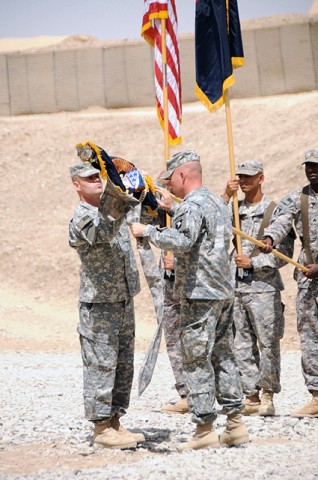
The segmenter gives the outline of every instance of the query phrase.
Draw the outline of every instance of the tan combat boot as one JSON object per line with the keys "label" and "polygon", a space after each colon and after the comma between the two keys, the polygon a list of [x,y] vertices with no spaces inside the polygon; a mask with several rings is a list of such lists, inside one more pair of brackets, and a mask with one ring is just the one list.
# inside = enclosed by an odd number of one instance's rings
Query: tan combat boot
{"label": "tan combat boot", "polygon": [[143,434],[141,433],[135,433],[128,430],[123,427],[120,423],[120,419],[118,414],[115,414],[111,419],[111,424],[112,428],[119,432],[120,434],[129,435],[138,443],[142,443],[145,442],[145,438]]}
{"label": "tan combat boot", "polygon": [[165,413],[174,413],[183,414],[188,413],[190,412],[189,407],[187,402],[187,398],[181,398],[179,401],[173,404],[166,404],[161,407],[161,411]]}
{"label": "tan combat boot", "polygon": [[275,414],[275,408],[273,402],[273,392],[271,392],[264,390],[261,397],[261,401],[259,409],[259,415],[262,416],[274,416]]}
{"label": "tan combat boot", "polygon": [[179,444],[177,448],[179,452],[187,450],[196,450],[210,447],[215,448],[219,448],[220,446],[218,433],[214,432],[212,427],[212,423],[202,425],[197,425],[196,430],[191,441],[184,443]]}
{"label": "tan combat boot", "polygon": [[242,421],[241,414],[232,414],[227,416],[227,421],[226,428],[220,436],[220,445],[225,447],[236,446],[244,444],[249,442],[249,434],[246,427]]}
{"label": "tan combat boot", "polygon": [[318,391],[313,391],[311,392],[312,396],[312,400],[307,404],[303,407],[299,409],[294,411],[291,413],[291,417],[296,417],[300,418],[305,417],[311,417],[318,418]]}
{"label": "tan combat boot", "polygon": [[261,404],[260,401],[259,394],[257,393],[246,397],[244,401],[244,406],[241,412],[242,415],[248,416],[252,416],[259,415],[259,409]]}
{"label": "tan combat boot", "polygon": [[111,420],[109,420],[104,422],[96,424],[94,429],[93,438],[94,444],[107,448],[113,449],[118,448],[118,449],[133,448],[137,447],[137,442],[133,439],[131,435],[127,435],[121,434],[117,431],[111,426]]}

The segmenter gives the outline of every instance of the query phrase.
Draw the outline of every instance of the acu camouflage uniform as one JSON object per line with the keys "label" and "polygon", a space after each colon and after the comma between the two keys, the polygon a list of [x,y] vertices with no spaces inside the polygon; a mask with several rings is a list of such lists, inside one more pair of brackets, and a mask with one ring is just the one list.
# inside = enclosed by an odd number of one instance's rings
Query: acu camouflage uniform
{"label": "acu camouflage uniform", "polygon": [[[278,269],[287,264],[272,254],[267,255],[260,253],[252,257],[253,269],[245,272],[250,272],[243,282],[236,275],[236,266],[233,255],[237,253],[234,249],[231,254],[233,258],[232,262],[233,276],[235,276],[235,290],[234,313],[235,337],[234,341],[236,358],[240,372],[242,385],[244,394],[248,396],[254,395],[261,389],[275,393],[279,393],[281,389],[280,380],[280,340],[283,336],[284,330],[284,324],[283,305],[281,301],[281,292],[284,288],[282,280]],[[257,238],[264,215],[271,202],[265,195],[258,204],[250,204],[245,200],[239,201],[239,214],[242,231],[255,238]],[[293,231],[278,245],[277,250],[292,258],[295,237]],[[254,249],[254,244],[242,238],[242,253],[250,257]]]}
{"label": "acu camouflage uniform", "polygon": [[[318,278],[310,279],[305,276],[301,270],[295,268],[294,277],[297,282],[298,290],[296,303],[297,317],[297,327],[300,337],[302,357],[302,369],[306,386],[309,391],[318,391]],[[293,224],[301,240],[303,241],[303,228],[301,216],[301,196],[302,188],[286,196],[278,205],[275,214],[275,220],[264,232],[264,236],[269,236],[273,239],[274,245],[281,241],[288,233]],[[318,196],[309,185],[308,206],[308,218],[310,247],[313,263],[318,264]],[[304,246],[302,246],[297,263],[304,265],[308,264],[306,257]]]}
{"label": "acu camouflage uniform", "polygon": [[[180,335],[180,298],[174,294],[174,290],[175,272],[165,271],[163,267],[163,259],[161,256],[160,266],[161,266],[163,281],[163,327],[167,353],[171,367],[175,380],[175,387],[181,398],[187,397],[188,393],[184,378]],[[175,201],[169,213],[170,217],[174,215],[175,209],[180,205]],[[161,219],[162,217],[161,225],[166,225],[166,212],[162,211]],[[157,179],[157,184],[162,187],[166,186]],[[162,252],[162,257],[164,253]]]}
{"label": "acu camouflage uniform", "polygon": [[82,201],[77,207],[69,227],[69,245],[76,249],[81,261],[80,276],[79,311],[80,315],[78,330],[80,337],[84,377],[84,403],[86,419],[93,421],[100,421],[111,417],[116,413],[123,415],[128,407],[133,377],[135,323],[134,316],[133,297],[140,291],[138,271],[130,242],[130,238],[124,215],[129,207],[122,208],[122,213],[116,220],[113,215],[106,215],[103,210],[111,211],[110,199],[104,192],[99,209]]}
{"label": "acu camouflage uniform", "polygon": [[[175,386],[178,393],[181,397],[186,397],[188,393],[183,376],[183,370],[180,337],[180,299],[174,295],[174,275],[166,275],[164,270],[162,256],[158,265],[157,261],[149,243],[146,238],[136,238],[137,248],[148,285],[152,294],[158,323],[162,322],[167,352],[172,370],[176,381]],[[158,208],[158,216],[149,215],[148,210],[143,206],[139,205],[127,215],[128,224],[137,221],[147,225],[154,225],[165,224],[165,219],[166,213]],[[173,214],[174,208],[171,211]],[[163,186],[163,184],[158,185]]]}
{"label": "acu camouflage uniform", "polygon": [[[163,316],[163,326],[167,353],[169,358],[170,363],[176,382],[175,387],[180,397],[185,398],[189,393],[184,379],[181,343],[180,334],[181,336],[180,315],[180,297],[176,295],[174,290],[175,272],[169,272],[163,271],[163,289],[164,293]],[[173,206],[168,215],[173,216],[176,209],[179,205],[178,203],[174,202]]]}
{"label": "acu camouflage uniform", "polygon": [[199,424],[206,424],[216,419],[215,396],[228,414],[241,412],[242,406],[242,392],[237,368],[234,360],[233,347],[232,315],[234,287],[231,275],[228,250],[231,233],[231,224],[229,215],[225,206],[221,199],[202,187],[191,192],[177,209],[173,218],[173,228],[159,229],[152,226],[145,227],[143,235],[155,245],[163,250],[171,250],[174,254],[176,276],[174,294],[181,299],[181,310],[180,314],[182,355],[185,381],[189,390],[188,403],[193,416],[193,421]]}
{"label": "acu camouflage uniform", "polygon": [[171,278],[164,278],[164,295],[163,318],[163,325],[167,352],[172,370],[176,381],[175,387],[180,397],[186,397],[188,393],[184,378],[180,335],[181,331],[180,326],[180,299],[174,295],[174,276]]}

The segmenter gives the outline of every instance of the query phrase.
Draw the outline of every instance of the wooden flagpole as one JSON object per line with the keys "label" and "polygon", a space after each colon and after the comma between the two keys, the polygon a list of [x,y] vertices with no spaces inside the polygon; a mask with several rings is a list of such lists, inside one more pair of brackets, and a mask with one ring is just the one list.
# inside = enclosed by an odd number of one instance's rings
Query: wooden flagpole
{"label": "wooden flagpole", "polygon": [[[235,180],[236,176],[235,169],[234,153],[233,140],[232,126],[230,104],[228,88],[224,93],[226,116],[227,131],[229,154],[230,168],[230,172],[231,180]],[[234,192],[233,197],[233,203],[234,223],[236,228],[240,231],[240,225],[238,205],[238,199],[237,192]],[[236,234],[236,249],[239,256],[242,252],[241,238],[239,234]],[[238,270],[238,276],[243,279],[243,269],[239,267]]]}
{"label": "wooden flagpole", "polygon": [[[169,115],[168,92],[167,69],[166,37],[166,19],[162,17],[161,22],[161,36],[162,58],[162,65],[163,87],[164,113],[164,171],[167,167],[167,161],[170,155],[169,148]],[[166,225],[169,226],[171,225],[171,221],[170,216],[166,213]]]}
{"label": "wooden flagpole", "polygon": [[[158,323],[151,343],[146,354],[143,364],[140,369],[138,380],[138,396],[140,396],[151,381],[161,342],[163,327],[163,318],[158,316],[159,308],[157,311],[157,321]],[[166,40],[166,19],[161,19],[161,46],[162,68],[162,73],[163,83],[162,88],[163,92],[164,112],[164,171],[167,167],[167,161],[169,157],[169,128],[168,105],[167,67]],[[167,213],[166,218],[166,225],[170,227],[170,218]]]}
{"label": "wooden flagpole", "polygon": [[[291,264],[305,272],[309,269],[308,268],[300,264],[289,257],[274,249],[273,248],[272,252],[274,255],[287,262]],[[232,227],[233,232],[237,235],[239,235],[245,238],[252,243],[260,247],[264,247],[264,243],[261,241],[250,236],[244,232],[243,232],[239,230],[234,227]]]}
{"label": "wooden flagpole", "polygon": [[[274,255],[289,263],[305,272],[308,270],[307,267],[304,266],[295,261],[289,257],[274,249],[273,248],[272,252]],[[239,229],[235,227],[232,227],[232,229],[233,233],[246,239],[252,243],[260,247],[264,247],[264,243],[259,240],[252,237]],[[181,203],[182,201],[181,199],[177,197],[170,193],[170,194],[175,202]]]}
{"label": "wooden flagpole", "polygon": [[[146,354],[144,362],[139,371],[138,386],[138,396],[140,396],[151,381],[161,342],[163,327],[163,321],[162,314],[160,318],[157,312],[157,321],[158,323],[151,343]],[[162,84],[164,109],[164,171],[167,167],[167,161],[169,157],[169,133],[168,100],[167,68],[166,39],[166,19],[161,19],[161,42],[162,70],[163,86]],[[169,226],[171,225],[169,214],[166,214],[166,225]]]}
{"label": "wooden flagpole", "polygon": [[[234,156],[233,139],[232,126],[230,104],[229,93],[227,89],[224,94],[225,105],[226,115],[227,131],[229,154],[230,168],[230,172],[231,180],[236,180],[235,165]],[[234,222],[236,229],[240,232],[240,226],[238,206],[238,199],[237,192],[234,192],[233,196]],[[239,255],[242,253],[241,239],[240,234],[236,231],[236,249]]]}
{"label": "wooden flagpole", "polygon": [[162,58],[162,65],[163,87],[164,113],[164,149],[165,169],[166,167],[166,163],[169,157],[169,119],[168,94],[167,71],[167,64],[166,41],[166,19],[162,17],[161,22],[161,36]]}

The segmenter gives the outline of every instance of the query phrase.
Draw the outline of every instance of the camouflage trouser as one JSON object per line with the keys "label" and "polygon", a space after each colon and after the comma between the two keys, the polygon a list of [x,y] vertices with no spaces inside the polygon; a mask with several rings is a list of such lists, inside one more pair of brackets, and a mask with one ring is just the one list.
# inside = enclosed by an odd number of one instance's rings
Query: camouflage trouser
{"label": "camouflage trouser", "polygon": [[236,292],[235,296],[234,309],[235,341],[234,342],[236,359],[240,372],[243,391],[246,395],[252,395],[263,389],[276,393],[280,392],[281,388],[280,381],[280,339],[283,333],[283,314],[280,291],[274,292],[250,293],[244,293]]}
{"label": "camouflage trouser", "polygon": [[181,397],[187,396],[187,388],[186,388],[183,376],[183,370],[180,335],[180,300],[174,297],[173,294],[174,280],[164,279],[164,301],[163,322],[163,326],[167,351],[172,370],[176,381],[175,387]]}
{"label": "camouflage trouser", "polygon": [[88,420],[93,421],[109,418],[116,413],[123,415],[128,407],[133,378],[134,364],[134,348],[135,326],[133,298],[128,300],[114,303],[80,303],[80,322],[77,329],[80,335],[81,351],[83,363],[84,401],[85,415]]}
{"label": "camouflage trouser", "polygon": [[316,281],[311,283],[311,289],[299,289],[297,296],[297,303],[296,307],[297,311],[297,327],[300,337],[302,370],[306,386],[309,391],[318,391],[318,281]]}
{"label": "camouflage trouser", "polygon": [[188,402],[192,415],[192,419],[195,423],[204,424],[214,421],[216,417],[215,397],[227,414],[240,412],[243,406],[242,399],[243,395],[240,383],[239,373],[235,362],[233,340],[233,300],[191,300],[181,299],[181,341],[185,381],[189,390]]}

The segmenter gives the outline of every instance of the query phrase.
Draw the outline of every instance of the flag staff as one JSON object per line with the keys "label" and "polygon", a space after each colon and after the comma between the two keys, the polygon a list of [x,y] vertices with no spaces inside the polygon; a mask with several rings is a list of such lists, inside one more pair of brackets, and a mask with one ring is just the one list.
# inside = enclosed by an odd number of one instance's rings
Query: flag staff
{"label": "flag staff", "polygon": [[[211,113],[225,105],[231,181],[236,179],[235,171],[233,141],[232,126],[229,95],[229,89],[234,83],[233,68],[244,66],[244,55],[238,9],[237,0],[196,0],[195,37],[196,59],[196,94]],[[239,230],[239,213],[237,191],[233,196],[234,224]],[[241,237],[236,235],[237,242],[236,247],[238,254],[242,253]],[[239,276],[244,273],[239,268]]]}
{"label": "flag staff", "polygon": [[167,62],[166,39],[166,19],[161,17],[161,37],[162,59],[162,65],[163,87],[164,114],[164,165],[166,170],[166,163],[169,158],[169,113],[168,111],[169,107],[168,102],[167,67]]}
{"label": "flag staff", "polygon": [[[272,253],[279,258],[289,263],[303,271],[305,272],[309,269],[306,266],[302,265],[295,261],[291,258],[274,249],[273,248]],[[264,247],[264,243],[261,241],[250,236],[244,232],[243,232],[239,230],[234,227],[232,227],[233,232],[238,235],[242,235],[241,236],[249,241],[259,247]]]}
{"label": "flag staff", "polygon": [[[273,249],[271,253],[288,263],[289,263],[305,272],[309,269],[295,261],[291,258],[274,249]],[[232,227],[232,229],[233,233],[246,239],[255,245],[259,247],[264,247],[264,243],[261,241],[257,239],[252,237],[239,229],[235,228],[237,227]],[[170,194],[174,201],[178,203],[182,203],[182,200],[171,193]]]}
{"label": "flag staff", "polygon": [[[235,180],[236,176],[235,169],[234,153],[233,140],[232,124],[231,117],[230,102],[228,88],[224,93],[224,97],[226,116],[227,131],[229,154],[230,168],[230,172],[231,180]],[[234,192],[233,197],[233,201],[234,221],[236,229],[240,231],[240,226],[238,204],[238,199],[237,192]],[[241,254],[242,252],[241,238],[238,232],[236,232],[236,249],[238,254]]]}
{"label": "flag staff", "polygon": [[[169,150],[169,114],[168,93],[167,70],[167,60],[166,37],[166,19],[161,17],[161,37],[162,59],[162,67],[163,93],[164,115],[164,171],[167,167],[167,161],[170,155]],[[170,216],[166,213],[166,224],[168,227],[171,226],[171,220]]]}
{"label": "flag staff", "polygon": [[[144,0],[145,12],[143,18],[141,34],[145,39],[155,50],[155,79],[157,110],[159,120],[164,133],[164,161],[166,170],[169,157],[169,145],[177,145],[182,141],[179,134],[181,118],[181,93],[179,49],[177,30],[177,14],[174,0]],[[157,327],[152,341],[139,372],[138,381],[138,395],[140,396],[150,383],[159,351],[163,327],[163,285],[161,271],[156,279],[158,287],[156,299],[159,299],[156,310],[157,318]],[[147,241],[143,244],[143,248],[152,250]],[[170,227],[170,216],[166,215],[166,224]]]}

